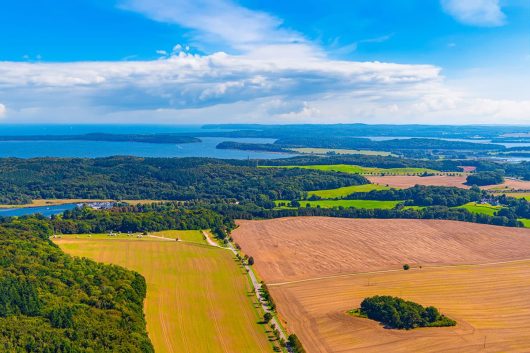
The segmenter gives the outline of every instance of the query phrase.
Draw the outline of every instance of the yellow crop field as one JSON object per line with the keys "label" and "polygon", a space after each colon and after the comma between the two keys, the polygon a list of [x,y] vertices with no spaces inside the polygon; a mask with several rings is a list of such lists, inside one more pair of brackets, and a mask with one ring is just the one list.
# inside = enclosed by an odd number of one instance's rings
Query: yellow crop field
{"label": "yellow crop field", "polygon": [[122,266],[140,273],[145,277],[147,284],[147,295],[144,309],[146,316],[148,332],[157,353],[194,353],[271,352],[272,348],[263,326],[259,325],[260,315],[254,306],[255,296],[249,294],[252,289],[243,270],[237,264],[229,251],[211,246],[156,239],[145,239],[138,241],[127,239],[110,240],[100,239],[63,238],[54,240],[66,253],[76,256],[86,257],[98,261]]}

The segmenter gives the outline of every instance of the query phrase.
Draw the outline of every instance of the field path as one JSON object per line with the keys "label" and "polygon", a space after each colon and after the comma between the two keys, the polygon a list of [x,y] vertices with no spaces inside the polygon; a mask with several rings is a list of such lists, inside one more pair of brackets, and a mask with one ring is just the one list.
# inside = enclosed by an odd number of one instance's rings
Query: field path
{"label": "field path", "polygon": [[208,244],[215,247],[220,247],[216,242],[211,239],[208,232],[203,230],[202,232]]}

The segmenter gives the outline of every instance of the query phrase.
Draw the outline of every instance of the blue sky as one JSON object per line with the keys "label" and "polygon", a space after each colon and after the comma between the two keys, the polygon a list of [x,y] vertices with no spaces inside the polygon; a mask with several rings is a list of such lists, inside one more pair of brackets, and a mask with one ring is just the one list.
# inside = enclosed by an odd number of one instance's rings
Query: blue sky
{"label": "blue sky", "polygon": [[274,123],[315,122],[418,123],[499,123],[530,124],[530,3],[525,0],[365,0],[347,1],[299,0],[283,1],[246,0],[242,1],[218,0],[5,0],[0,17],[0,122],[138,123],[255,122]]}

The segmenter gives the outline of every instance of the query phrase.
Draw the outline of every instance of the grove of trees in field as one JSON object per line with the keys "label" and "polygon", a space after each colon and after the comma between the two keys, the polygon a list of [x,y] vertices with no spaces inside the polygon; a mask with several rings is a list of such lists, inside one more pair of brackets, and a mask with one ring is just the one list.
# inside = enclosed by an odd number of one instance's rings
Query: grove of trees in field
{"label": "grove of trees in field", "polygon": [[433,306],[425,307],[419,304],[396,297],[388,296],[375,296],[364,299],[361,303],[360,313],[367,316],[370,319],[378,321],[390,328],[403,329],[411,329],[419,327],[433,327],[452,326],[457,325],[455,321],[443,315]]}

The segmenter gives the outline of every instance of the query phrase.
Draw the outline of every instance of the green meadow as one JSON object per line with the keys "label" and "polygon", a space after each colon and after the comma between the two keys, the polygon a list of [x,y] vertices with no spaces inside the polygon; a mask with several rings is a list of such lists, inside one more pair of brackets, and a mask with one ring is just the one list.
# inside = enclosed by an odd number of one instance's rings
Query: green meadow
{"label": "green meadow", "polygon": [[493,206],[489,204],[478,204],[474,202],[473,202],[457,207],[459,208],[463,208],[469,211],[469,212],[488,215],[490,216],[494,216],[496,212],[500,210],[503,207],[499,206]]}
{"label": "green meadow", "polygon": [[206,244],[201,230],[167,230],[166,231],[150,232],[146,236],[141,233],[134,233],[130,234],[124,233],[114,233],[110,236],[109,233],[75,234],[71,234],[57,235],[57,238],[72,239],[110,239],[108,240],[117,239],[144,240],[152,239],[149,236],[161,237],[171,239],[177,239],[183,241],[202,244]]}
{"label": "green meadow", "polygon": [[529,228],[530,228],[530,219],[526,219],[522,218],[517,220],[519,220],[519,221],[523,223],[524,227]]}
{"label": "green meadow", "polygon": [[308,194],[309,197],[313,196],[317,196],[326,199],[331,199],[344,197],[357,192],[368,192],[374,190],[387,190],[391,188],[383,185],[375,184],[365,184],[363,185],[356,185],[332,189],[323,190],[309,191]]}

